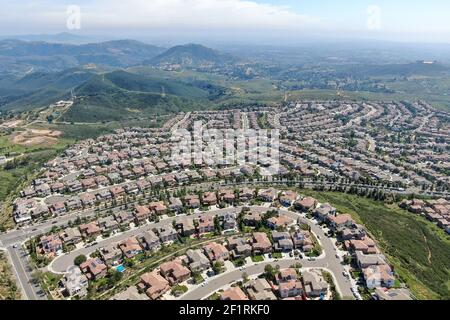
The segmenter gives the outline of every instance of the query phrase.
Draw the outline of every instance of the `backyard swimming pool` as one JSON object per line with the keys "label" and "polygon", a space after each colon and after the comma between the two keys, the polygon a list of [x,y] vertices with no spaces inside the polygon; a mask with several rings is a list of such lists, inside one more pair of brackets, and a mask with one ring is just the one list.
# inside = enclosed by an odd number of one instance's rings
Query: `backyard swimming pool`
{"label": "backyard swimming pool", "polygon": [[117,271],[122,273],[123,272],[125,271],[125,267],[122,265],[120,265],[116,267],[116,269]]}

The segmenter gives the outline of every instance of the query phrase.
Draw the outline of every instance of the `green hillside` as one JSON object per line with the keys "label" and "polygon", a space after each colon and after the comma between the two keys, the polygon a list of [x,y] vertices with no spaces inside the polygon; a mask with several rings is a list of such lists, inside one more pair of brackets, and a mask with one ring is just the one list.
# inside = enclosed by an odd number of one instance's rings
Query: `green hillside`
{"label": "green hillside", "polygon": [[106,79],[116,86],[129,91],[150,92],[155,93],[168,94],[180,96],[188,98],[207,98],[209,94],[208,91],[198,88],[193,85],[168,79],[153,77],[147,77],[123,71],[116,71],[105,75],[105,79]]}
{"label": "green hillside", "polygon": [[61,121],[86,122],[117,121],[134,118],[142,118],[142,116],[148,116],[158,114],[164,114],[172,112],[188,111],[201,108],[201,104],[191,100],[170,95],[165,95],[150,93],[130,92],[118,89],[113,92],[105,94],[97,94],[82,98],[76,103],[61,117]]}
{"label": "green hillside", "polygon": [[160,77],[143,76],[122,71],[117,71],[105,74],[94,76],[74,90],[77,97],[79,97],[73,107],[64,114],[60,120],[72,122],[94,122],[120,120],[137,117],[200,109],[202,105],[217,96],[218,88],[212,85],[208,86],[201,82],[192,84]]}
{"label": "green hillside", "polygon": [[445,232],[424,218],[401,209],[395,204],[391,205],[347,194],[328,192],[317,192],[309,190],[302,190],[304,194],[311,195],[323,202],[329,202],[342,213],[349,213],[359,222],[365,225],[375,238],[393,266],[396,273],[411,289],[418,299],[450,299],[450,238]]}
{"label": "green hillside", "polygon": [[201,45],[195,44],[189,44],[185,45],[181,45],[173,47],[161,54],[148,61],[149,64],[157,65],[170,64],[178,64],[184,67],[192,67],[199,66],[204,64],[219,65],[228,63],[232,63],[235,59],[231,56]]}

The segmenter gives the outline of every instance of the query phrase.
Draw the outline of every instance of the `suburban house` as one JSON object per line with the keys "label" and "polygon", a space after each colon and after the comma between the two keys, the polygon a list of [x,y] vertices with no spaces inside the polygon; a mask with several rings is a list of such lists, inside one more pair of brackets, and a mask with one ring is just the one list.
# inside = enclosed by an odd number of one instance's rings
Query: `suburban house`
{"label": "suburban house", "polygon": [[135,219],[137,223],[140,223],[144,221],[150,217],[151,213],[150,209],[146,206],[139,205],[135,205],[134,214]]}
{"label": "suburban house", "polygon": [[159,237],[151,230],[147,230],[139,235],[137,237],[141,245],[145,250],[154,251],[160,248],[161,244]]}
{"label": "suburban house", "polygon": [[50,187],[52,192],[57,193],[64,191],[65,187],[66,186],[62,183],[60,182],[56,182],[52,184],[51,185]]}
{"label": "suburban house", "polygon": [[288,232],[282,232],[272,231],[272,236],[274,243],[274,250],[277,251],[291,252],[294,248],[294,245],[291,236]]}
{"label": "suburban house", "polygon": [[169,202],[169,210],[173,212],[181,212],[183,209],[183,205],[182,201],[178,198],[172,197],[170,197]]}
{"label": "suburban house", "polygon": [[222,224],[224,230],[232,230],[236,228],[237,221],[236,220],[236,213],[232,211],[228,211],[224,212],[221,212],[218,216],[218,217]]}
{"label": "suburban house", "polygon": [[95,189],[97,186],[96,181],[92,178],[87,178],[80,181],[83,188],[84,189],[86,190],[91,189]]}
{"label": "suburban house", "polygon": [[361,251],[356,251],[356,261],[359,267],[362,269],[366,268],[373,265],[382,265],[386,264],[386,262],[384,256],[380,254],[365,254]]}
{"label": "suburban house", "polygon": [[278,195],[278,191],[277,190],[273,188],[269,188],[269,189],[260,190],[258,193],[258,198],[263,201],[266,202],[272,202],[276,199]]}
{"label": "suburban house", "polygon": [[278,291],[281,298],[295,297],[301,295],[303,291],[303,287],[295,269],[291,268],[281,269],[276,277],[276,282],[278,285]]}
{"label": "suburban house", "polygon": [[119,247],[122,251],[126,258],[132,258],[137,255],[143,252],[143,250],[139,243],[139,241],[135,238],[137,237],[131,237],[127,239],[120,242]]}
{"label": "suburban house", "polygon": [[290,207],[294,203],[298,196],[296,192],[288,190],[289,191],[285,191],[280,195],[279,200],[280,204],[286,207]]}
{"label": "suburban house", "polygon": [[122,262],[122,258],[123,254],[121,250],[118,247],[117,243],[112,243],[100,249],[100,254],[105,263],[110,266],[114,266],[119,264]]}
{"label": "suburban house", "polygon": [[189,263],[189,267],[192,272],[200,272],[210,268],[210,262],[200,249],[196,249],[196,250],[189,249],[186,253],[187,258],[188,256]]}
{"label": "suburban house", "polygon": [[214,192],[205,192],[202,197],[202,203],[205,205],[209,206],[213,206],[217,204],[217,200],[216,193]]}
{"label": "suburban house", "polygon": [[235,195],[233,190],[229,189],[224,189],[219,191],[219,197],[220,201],[222,201],[228,203],[233,203],[235,200]]}
{"label": "suburban house", "polygon": [[262,278],[257,278],[259,279],[251,280],[246,286],[246,290],[250,299],[253,300],[278,300],[272,291],[272,286],[268,283],[266,279]]}
{"label": "suburban house", "polygon": [[90,193],[87,193],[80,195],[80,199],[84,207],[85,205],[86,207],[94,205],[96,201],[96,199],[94,195]]}
{"label": "suburban house", "polygon": [[268,253],[272,251],[272,245],[266,233],[260,232],[257,232],[253,233],[253,241],[252,245],[253,253],[256,254],[263,254]]}
{"label": "suburban house", "polygon": [[106,189],[100,189],[96,194],[97,199],[100,201],[106,201],[112,199],[112,194],[109,189],[105,188]]}
{"label": "suburban house", "polygon": [[68,268],[64,276],[61,280],[61,284],[64,288],[64,292],[71,297],[77,296],[82,297],[87,294],[87,289],[89,285],[87,277],[83,274],[78,266],[73,265]]}
{"label": "suburban house", "polygon": [[176,230],[170,225],[171,226],[160,227],[157,231],[157,233],[161,241],[161,242],[166,244],[177,240],[178,238],[178,234]]}
{"label": "suburban house", "polygon": [[306,212],[311,211],[315,208],[317,204],[317,200],[311,197],[306,197],[302,199],[295,201],[294,204],[295,209]]}
{"label": "suburban house", "polygon": [[122,198],[125,194],[125,191],[123,187],[121,186],[114,186],[109,189],[109,190],[111,194],[114,199],[118,199]]}
{"label": "suburban house", "polygon": [[67,181],[66,185],[68,189],[69,192],[74,193],[82,190],[82,184],[77,180],[73,180],[68,182]]}
{"label": "suburban house", "polygon": [[295,222],[292,218],[291,218],[284,214],[279,214],[278,216],[272,217],[267,220],[267,224],[269,228],[273,229],[282,228],[286,228],[296,223]]}
{"label": "suburban house", "polygon": [[250,210],[249,212],[245,213],[243,219],[243,223],[248,226],[257,226],[262,220],[262,213]]}
{"label": "suburban house", "polygon": [[202,247],[206,255],[211,262],[221,261],[228,260],[229,258],[229,251],[223,245],[216,242],[211,242]]}
{"label": "suburban house", "polygon": [[200,206],[200,201],[199,196],[194,194],[195,195],[188,195],[183,198],[184,202],[187,208],[193,209],[201,207]]}
{"label": "suburban house", "polygon": [[56,202],[50,206],[50,211],[55,215],[62,215],[68,212],[67,211],[67,210],[64,203],[62,202]]}
{"label": "suburban house", "polygon": [[190,277],[191,273],[189,269],[184,266],[178,261],[174,260],[174,261],[167,262],[160,265],[160,267],[161,275],[165,277],[169,282],[172,285],[180,283],[186,280]]}
{"label": "suburban house", "polygon": [[250,256],[252,252],[252,247],[249,245],[247,240],[241,237],[232,237],[234,238],[229,238],[227,239],[229,252],[230,251],[231,251],[232,257],[236,259],[239,258],[244,258]]}
{"label": "suburban house", "polygon": [[244,293],[240,287],[231,287],[223,292],[220,296],[220,300],[229,300],[234,301],[245,300],[249,300],[245,293]]}
{"label": "suburban house", "polygon": [[162,215],[166,213],[168,208],[165,206],[164,202],[160,201],[156,202],[153,202],[149,203],[149,207],[151,211],[155,213],[157,215]]}
{"label": "suburban house", "polygon": [[83,240],[80,232],[78,229],[79,228],[72,227],[74,228],[67,228],[62,231],[59,235],[59,236],[66,245],[75,245]]}
{"label": "suburban house", "polygon": [[324,279],[320,270],[316,270],[312,269],[314,270],[304,271],[302,274],[304,287],[306,296],[311,297],[316,297],[327,294],[328,289],[328,283]]}
{"label": "suburban house", "polygon": [[94,221],[89,223],[80,225],[79,228],[82,235],[87,238],[96,237],[100,235],[101,234],[101,230],[99,226],[98,225],[97,221]]}
{"label": "suburban house", "polygon": [[116,219],[121,225],[125,225],[130,223],[133,222],[134,218],[133,214],[131,212],[125,211],[121,211],[118,213],[114,214],[114,215]]}
{"label": "suburban house", "polygon": [[66,206],[68,210],[74,210],[79,209],[82,207],[82,203],[79,197],[77,196],[72,196],[74,197],[70,197],[66,202]]}
{"label": "suburban house", "polygon": [[197,229],[199,234],[214,232],[215,229],[214,220],[213,216],[205,214],[203,214],[196,220],[197,222]]}
{"label": "suburban house", "polygon": [[313,247],[313,242],[310,231],[306,230],[298,229],[300,230],[296,230],[292,235],[292,238],[294,246],[296,249],[300,249],[305,252],[308,252],[312,250],[314,246]]}
{"label": "suburban house", "polygon": [[366,285],[367,288],[372,289],[379,287],[384,287],[391,288],[394,284],[395,279],[394,279],[392,270],[388,265],[384,264],[385,265],[373,265],[363,269],[362,270]]}
{"label": "suburban house", "polygon": [[150,299],[154,300],[158,298],[170,289],[169,282],[158,273],[155,271],[147,273],[142,275],[138,284],[138,288],[142,291],[144,291]]}
{"label": "suburban house", "polygon": [[98,225],[102,230],[102,232],[107,232],[114,231],[118,229],[119,229],[119,225],[112,215],[108,215],[108,216],[101,218],[98,219]]}
{"label": "suburban house", "polygon": [[144,179],[140,179],[142,180],[138,180],[136,183],[137,186],[141,192],[145,192],[147,190],[151,188],[151,186],[150,182]]}
{"label": "suburban house", "polygon": [[188,237],[196,233],[196,228],[192,219],[193,218],[187,217],[182,217],[177,219],[175,223],[177,228],[184,237]]}
{"label": "suburban house", "polygon": [[360,251],[366,254],[374,254],[378,253],[378,250],[375,243],[370,237],[366,236],[361,240],[357,240],[353,239],[352,240],[344,241],[344,247],[355,252]]}
{"label": "suburban house", "polygon": [[327,220],[328,218],[328,226],[329,226],[331,230],[338,232],[345,229],[346,228],[350,228],[354,226],[355,224],[354,220],[352,219],[351,215],[347,214],[340,214],[338,215],[328,215]]}
{"label": "suburban house", "polygon": [[62,252],[62,242],[58,235],[56,234],[49,234],[51,235],[43,236],[40,239],[40,245],[42,249],[42,252],[45,254],[55,255],[61,252]]}
{"label": "suburban house", "polygon": [[342,240],[353,240],[351,239],[362,240],[366,235],[366,233],[364,229],[359,227],[351,228],[347,228],[345,227],[340,230],[339,235]]}
{"label": "suburban house", "polygon": [[239,190],[239,200],[243,202],[248,202],[252,199],[253,199],[255,191],[252,189],[247,188],[243,188]]}
{"label": "suburban house", "polygon": [[336,215],[336,209],[329,204],[330,203],[325,203],[323,204],[319,204],[313,212],[314,216],[318,219],[318,221],[324,222],[327,221],[328,216],[331,215]]}
{"label": "suburban house", "polygon": [[97,258],[90,258],[85,262],[80,265],[80,268],[85,275],[86,275],[89,280],[94,280],[105,277],[107,273],[107,266],[103,263],[101,259]]}

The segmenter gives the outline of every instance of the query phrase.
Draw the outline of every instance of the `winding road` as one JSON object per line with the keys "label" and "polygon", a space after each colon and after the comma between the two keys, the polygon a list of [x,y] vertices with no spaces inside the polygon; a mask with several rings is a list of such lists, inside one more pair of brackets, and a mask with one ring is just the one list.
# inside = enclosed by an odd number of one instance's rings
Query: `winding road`
{"label": "winding road", "polygon": [[[343,275],[344,269],[340,259],[336,255],[336,247],[330,238],[328,238],[323,229],[308,219],[304,218],[298,213],[283,209],[279,209],[279,212],[286,215],[299,222],[307,224],[311,227],[311,231],[317,236],[324,252],[321,257],[314,259],[316,261],[288,259],[275,262],[283,268],[288,267],[294,263],[299,262],[305,267],[324,268],[330,270],[334,277],[337,289],[343,297],[352,297],[353,294],[351,290],[352,286],[349,280]],[[57,273],[64,273],[78,255],[88,255],[98,249],[112,243],[120,241],[132,236],[139,234],[143,231],[171,224],[174,218],[170,217],[155,223],[152,223],[135,228],[103,240],[92,246],[78,249],[54,259],[48,267],[50,271]],[[235,281],[245,272],[249,275],[259,274],[263,272],[265,267],[269,262],[250,266],[244,271],[237,270],[217,276],[206,285],[202,287],[198,287],[184,295],[182,299],[200,299],[213,292],[219,289],[228,283]],[[202,214],[215,215],[225,211],[233,210],[235,213],[240,212],[243,206],[220,209],[216,209],[203,213],[196,213],[189,217],[195,218]],[[251,209],[262,212],[267,211],[268,207],[255,206]]]}
{"label": "winding road", "polygon": [[[320,237],[319,241],[325,254],[318,258],[314,261],[310,261],[306,259],[283,259],[276,262],[262,262],[248,267],[243,270],[236,270],[219,275],[213,278],[203,286],[198,286],[179,298],[182,300],[196,300],[203,299],[226,285],[242,278],[242,276],[245,272],[248,276],[258,275],[264,272],[265,266],[269,264],[278,265],[282,268],[287,268],[296,263],[300,263],[305,268],[319,268],[328,270],[332,274],[337,290],[343,298],[353,298],[352,285],[349,279],[342,274],[345,270],[340,259],[336,257],[336,250],[335,246],[330,238],[326,236],[322,228],[315,224],[310,220],[302,217],[298,213],[289,211],[285,209],[280,209],[279,212],[285,214],[294,219],[298,219],[299,222],[308,224],[315,235]],[[263,207],[252,207],[256,209]]]}

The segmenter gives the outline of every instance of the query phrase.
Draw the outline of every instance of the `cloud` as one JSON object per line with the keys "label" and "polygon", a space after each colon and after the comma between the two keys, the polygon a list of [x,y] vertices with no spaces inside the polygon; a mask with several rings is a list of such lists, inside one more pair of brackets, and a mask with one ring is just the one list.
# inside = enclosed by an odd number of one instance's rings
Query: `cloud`
{"label": "cloud", "polygon": [[[7,22],[25,25],[33,25],[40,24],[52,28],[65,28],[67,17],[66,12],[68,5],[79,5],[81,9],[82,28],[99,30],[104,29],[134,29],[138,28],[173,29],[181,28],[194,29],[226,30],[247,29],[255,30],[260,29],[270,29],[275,30],[286,29],[293,30],[320,26],[321,22],[318,18],[296,13],[285,7],[242,0],[113,0],[81,1],[74,0],[70,2],[64,1],[32,1],[28,1],[16,6],[16,9],[2,15],[3,23]],[[9,4],[10,8],[14,8],[15,4]]]}

